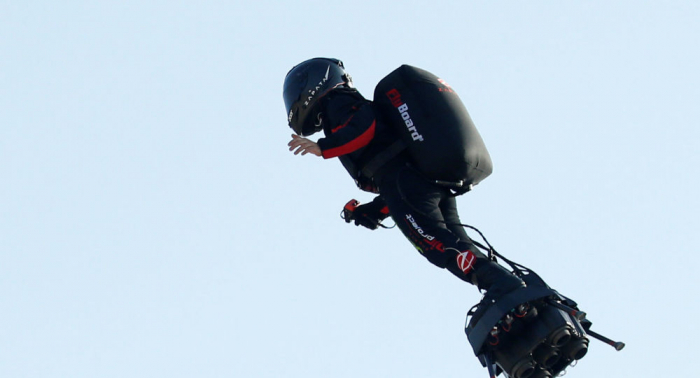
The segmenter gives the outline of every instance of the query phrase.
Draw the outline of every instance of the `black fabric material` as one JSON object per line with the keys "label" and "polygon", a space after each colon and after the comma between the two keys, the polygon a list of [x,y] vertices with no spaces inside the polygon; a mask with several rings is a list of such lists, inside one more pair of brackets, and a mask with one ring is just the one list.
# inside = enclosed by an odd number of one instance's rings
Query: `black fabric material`
{"label": "black fabric material", "polygon": [[395,141],[384,150],[377,154],[369,161],[365,164],[361,171],[361,174],[366,177],[375,178],[376,173],[402,153],[406,151],[406,145],[401,139]]}
{"label": "black fabric material", "polygon": [[346,170],[355,181],[357,186],[364,191],[377,192],[376,187],[371,177],[363,174],[362,169],[378,155],[387,149],[399,138],[393,129],[375,117],[376,112],[371,102],[365,99],[357,91],[348,89],[337,89],[328,94],[322,103],[322,111],[324,119],[323,131],[325,136],[317,141],[323,151],[334,149],[342,149],[346,146],[351,146],[356,139],[370,128],[374,123],[374,134],[369,144],[357,149],[347,148],[346,153],[337,156]]}
{"label": "black fabric material", "polygon": [[497,298],[518,288],[525,287],[525,283],[520,278],[513,274],[504,267],[494,262],[487,259],[480,259],[475,265],[472,281],[479,289],[486,290],[490,297]]}
{"label": "black fabric material", "polygon": [[374,104],[379,118],[397,132],[405,143],[417,169],[433,179],[451,182],[463,181],[466,186],[475,185],[491,174],[493,168],[490,156],[480,135],[458,95],[447,83],[428,71],[407,65],[403,65],[382,79],[377,85],[374,92]]}
{"label": "black fabric material", "polygon": [[441,268],[445,268],[461,279],[471,283],[471,277],[460,270],[457,264],[457,257],[460,252],[470,250],[480,259],[485,258],[484,254],[474,245],[462,226],[454,197],[447,188],[435,184],[407,162],[398,160],[391,163],[375,177],[378,184],[380,195],[388,207],[392,218],[403,234],[428,261]]}

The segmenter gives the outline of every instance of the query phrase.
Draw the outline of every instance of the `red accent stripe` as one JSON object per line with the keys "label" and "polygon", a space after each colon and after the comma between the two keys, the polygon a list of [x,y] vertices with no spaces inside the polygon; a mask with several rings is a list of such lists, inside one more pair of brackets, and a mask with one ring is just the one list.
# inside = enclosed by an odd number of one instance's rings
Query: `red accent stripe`
{"label": "red accent stripe", "polygon": [[340,125],[333,129],[332,130],[331,132],[334,133],[339,130],[343,128],[348,125],[350,121],[354,116],[354,114],[353,113],[346,121],[346,122],[341,125]]}
{"label": "red accent stripe", "polygon": [[367,145],[373,138],[375,133],[376,119],[369,128],[359,136],[353,140],[342,146],[337,147],[324,151],[323,152],[323,157],[327,159],[351,153]]}

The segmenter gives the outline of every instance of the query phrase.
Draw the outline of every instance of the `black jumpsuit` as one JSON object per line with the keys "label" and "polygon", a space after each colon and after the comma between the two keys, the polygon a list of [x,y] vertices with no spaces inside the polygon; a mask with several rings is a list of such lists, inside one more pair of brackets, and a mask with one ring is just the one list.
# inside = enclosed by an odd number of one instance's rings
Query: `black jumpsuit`
{"label": "black jumpsuit", "polygon": [[404,235],[424,257],[436,266],[447,269],[461,279],[471,283],[469,275],[477,257],[485,257],[473,244],[461,224],[455,198],[448,188],[434,184],[413,167],[406,153],[400,153],[369,177],[364,176],[361,169],[380,153],[388,148],[398,137],[388,126],[377,119],[372,103],[353,90],[341,89],[329,93],[322,102],[323,126],[325,137],[318,140],[324,158],[338,158],[362,190],[381,194],[373,201],[379,201],[387,206],[391,216]]}

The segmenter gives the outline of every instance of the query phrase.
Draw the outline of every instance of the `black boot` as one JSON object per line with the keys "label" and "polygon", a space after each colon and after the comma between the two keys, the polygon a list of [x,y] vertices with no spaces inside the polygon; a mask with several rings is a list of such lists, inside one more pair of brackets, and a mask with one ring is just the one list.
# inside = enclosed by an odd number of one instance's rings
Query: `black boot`
{"label": "black boot", "polygon": [[503,296],[515,290],[526,287],[524,281],[514,274],[495,262],[486,258],[478,258],[473,269],[469,276],[471,282],[481,290],[487,291],[480,303],[476,306],[470,314],[471,318],[470,324],[476,324],[488,308],[497,300]]}
{"label": "black boot", "polygon": [[497,299],[512,291],[526,286],[523,280],[500,265],[493,261],[486,258],[481,258],[477,260],[471,273],[471,282],[476,285],[479,289],[487,291],[485,296],[493,300]]}

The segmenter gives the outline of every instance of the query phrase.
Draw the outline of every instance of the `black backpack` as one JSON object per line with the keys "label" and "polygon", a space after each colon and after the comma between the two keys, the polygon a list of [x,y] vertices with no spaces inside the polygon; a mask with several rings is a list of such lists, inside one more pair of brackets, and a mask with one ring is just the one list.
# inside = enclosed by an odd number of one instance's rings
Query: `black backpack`
{"label": "black backpack", "polygon": [[374,103],[380,119],[396,130],[418,170],[438,183],[449,185],[462,194],[491,174],[493,168],[490,156],[482,139],[463,104],[456,93],[447,83],[430,72],[407,65],[403,65],[379,81],[374,92]]}

